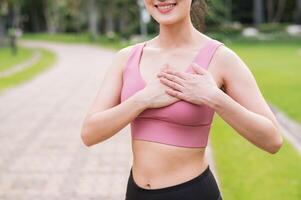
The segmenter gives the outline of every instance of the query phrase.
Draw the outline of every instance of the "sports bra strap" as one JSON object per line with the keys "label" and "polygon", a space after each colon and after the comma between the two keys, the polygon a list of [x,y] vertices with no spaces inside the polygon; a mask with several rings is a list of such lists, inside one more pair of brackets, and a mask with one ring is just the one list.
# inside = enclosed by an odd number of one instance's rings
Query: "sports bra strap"
{"label": "sports bra strap", "polygon": [[[197,59],[196,57],[196,62],[203,67],[208,70],[209,65],[217,49],[220,45],[224,45],[223,43],[218,41],[214,39],[212,39],[210,43],[203,49],[202,53],[198,55]],[[135,63],[137,63],[140,55],[140,51],[141,51],[144,45],[144,43],[137,43],[132,47],[130,55],[126,63],[126,65],[124,71],[124,72],[128,69],[132,67],[135,67]]]}
{"label": "sports bra strap", "polygon": [[199,55],[196,60],[197,64],[198,64],[204,68],[208,70],[209,65],[216,51],[219,46],[223,45],[225,44],[214,39],[213,38],[209,45],[205,48],[203,52],[200,54]]}
{"label": "sports bra strap", "polygon": [[143,46],[139,43],[138,44],[134,44],[134,45],[131,50],[131,52],[128,59],[127,60],[124,70],[124,72],[135,65],[132,64],[135,63],[139,57],[140,48]]}

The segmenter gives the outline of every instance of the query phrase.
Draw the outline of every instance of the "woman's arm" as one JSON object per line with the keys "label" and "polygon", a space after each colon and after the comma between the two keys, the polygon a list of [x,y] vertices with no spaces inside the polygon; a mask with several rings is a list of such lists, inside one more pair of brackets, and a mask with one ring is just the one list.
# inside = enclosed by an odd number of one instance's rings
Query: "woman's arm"
{"label": "woman's arm", "polygon": [[[215,58],[213,59],[214,65],[219,66],[222,71],[223,81],[223,85],[225,89],[225,93],[221,90],[217,88],[215,95],[208,101],[208,105],[213,108],[222,118],[242,136],[260,148],[272,154],[276,153],[281,148],[283,141],[280,131],[279,125],[274,115],[266,102],[259,89],[255,79],[249,69],[236,53],[226,47],[217,50]],[[279,91],[279,95],[281,95],[281,91]],[[267,73],[267,78],[269,78]]]}
{"label": "woman's arm", "polygon": [[132,46],[119,50],[116,54],[111,65],[107,71],[103,80],[101,86],[95,99],[82,124],[81,133],[81,137],[83,142],[86,146],[90,146],[101,142],[109,138],[115,134],[123,128],[133,120],[140,113],[145,109],[146,104],[142,102],[134,95],[129,98],[125,101],[120,104],[120,96],[122,85],[122,73],[123,69],[131,51]]}

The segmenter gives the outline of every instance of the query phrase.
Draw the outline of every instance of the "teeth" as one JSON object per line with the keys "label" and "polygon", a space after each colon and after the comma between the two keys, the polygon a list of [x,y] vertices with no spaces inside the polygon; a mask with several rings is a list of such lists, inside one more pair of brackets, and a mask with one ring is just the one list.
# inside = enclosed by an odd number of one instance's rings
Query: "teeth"
{"label": "teeth", "polygon": [[169,4],[171,5],[159,6],[158,7],[158,8],[163,10],[168,9],[169,9],[175,6],[174,4]]}

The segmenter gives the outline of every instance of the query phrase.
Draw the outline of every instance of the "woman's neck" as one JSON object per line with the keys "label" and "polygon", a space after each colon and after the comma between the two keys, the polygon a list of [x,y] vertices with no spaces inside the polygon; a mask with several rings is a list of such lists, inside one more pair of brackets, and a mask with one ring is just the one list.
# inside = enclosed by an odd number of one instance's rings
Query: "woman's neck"
{"label": "woman's neck", "polygon": [[158,45],[162,48],[166,49],[170,49],[184,46],[188,44],[192,44],[197,42],[198,40],[199,42],[199,33],[197,29],[195,29],[189,18],[181,21],[175,24],[169,25],[164,25],[160,24],[160,29],[159,34],[157,38]]}

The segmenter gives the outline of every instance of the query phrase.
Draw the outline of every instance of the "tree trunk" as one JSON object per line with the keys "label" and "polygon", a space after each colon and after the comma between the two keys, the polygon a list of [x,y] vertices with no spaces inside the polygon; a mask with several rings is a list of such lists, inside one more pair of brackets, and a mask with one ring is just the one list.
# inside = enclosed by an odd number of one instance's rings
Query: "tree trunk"
{"label": "tree trunk", "polygon": [[301,0],[296,0],[296,7],[294,16],[294,20],[296,24],[301,24]]}
{"label": "tree trunk", "polygon": [[56,21],[56,20],[58,13],[57,13],[55,8],[54,7],[55,5],[53,4],[56,4],[51,1],[53,0],[46,0],[45,3],[44,16],[45,16],[47,31],[48,33],[52,34],[57,32],[58,28]]}
{"label": "tree trunk", "polygon": [[123,32],[126,28],[128,24],[129,18],[128,9],[129,8],[125,5],[123,9],[121,10],[121,14],[119,16],[119,28],[120,32]]}
{"label": "tree trunk", "polygon": [[253,3],[254,4],[253,11],[253,16],[254,24],[257,25],[261,25],[259,24],[263,23],[264,20],[263,17],[264,19],[263,14],[263,0],[254,0]]}
{"label": "tree trunk", "polygon": [[139,8],[140,18],[140,34],[144,36],[147,36],[148,32],[147,31],[147,25],[143,20],[143,15],[146,13],[143,13],[147,11],[145,10],[141,7],[139,7],[140,9]]}
{"label": "tree trunk", "polygon": [[20,28],[20,5],[16,4],[12,4],[12,15],[11,15],[12,17],[11,26],[15,28]]}
{"label": "tree trunk", "polygon": [[280,22],[281,18],[282,18],[283,14],[285,8],[286,0],[279,0],[278,2],[277,11],[273,20],[273,22]]}
{"label": "tree trunk", "polygon": [[226,18],[228,22],[231,22],[232,20],[232,0],[226,0],[225,3],[225,8],[227,8],[226,11]]}
{"label": "tree trunk", "polygon": [[113,13],[113,6],[111,1],[110,0],[108,7],[107,6],[107,11],[105,17],[105,33],[109,33],[114,32],[114,28]]}
{"label": "tree trunk", "polygon": [[89,0],[88,10],[89,12],[89,29],[92,39],[95,40],[98,36],[98,26],[97,28],[98,22],[98,14],[97,7],[95,3],[95,0]]}
{"label": "tree trunk", "polygon": [[5,32],[4,17],[0,16],[0,48],[3,44],[4,46]]}
{"label": "tree trunk", "polygon": [[273,0],[267,0],[267,21],[270,22],[273,20],[274,14],[274,4]]}
{"label": "tree trunk", "polygon": [[31,19],[29,20],[31,24],[32,29],[34,32],[38,32],[40,31],[39,18],[39,17],[34,7],[31,7],[30,10],[30,15]]}

